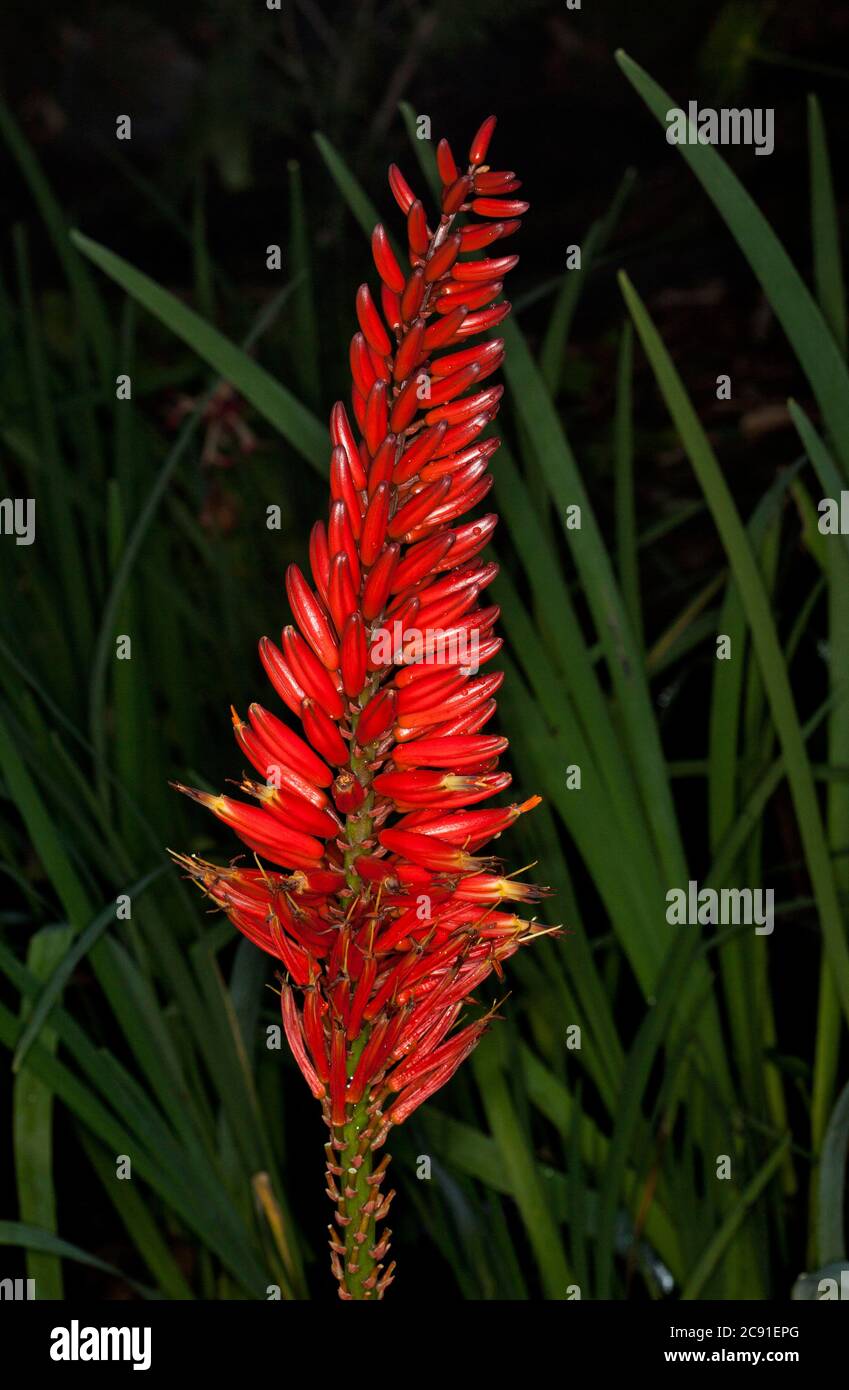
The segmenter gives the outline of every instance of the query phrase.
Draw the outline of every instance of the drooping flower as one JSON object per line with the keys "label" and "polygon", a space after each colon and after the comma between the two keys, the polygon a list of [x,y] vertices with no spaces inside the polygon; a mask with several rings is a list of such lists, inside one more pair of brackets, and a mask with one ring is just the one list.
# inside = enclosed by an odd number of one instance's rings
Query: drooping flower
{"label": "drooping flower", "polygon": [[285,581],[294,621],[276,642],[262,637],[259,658],[278,697],[302,725],[302,735],[259,703],[232,717],[237,744],[260,780],[245,777],[241,787],[251,802],[180,787],[233,829],[253,854],[254,864],[221,867],[187,856],[174,856],[246,937],[279,961],[282,1019],[289,1046],[328,1123],[327,1189],[336,1207],[330,1260],[343,1298],[380,1299],[394,1274],[386,1259],[390,1232],[375,1233],[394,1196],[380,1192],[388,1158],[373,1162],[387,1135],[448,1081],[478,1043],[493,1014],[463,1018],[476,988],[539,929],[512,909],[545,891],[507,876],[483,849],[540,798],[491,809],[480,804],[508,788],[511,776],[497,767],[508,740],[487,731],[502,677],[488,666],[503,644],[493,633],[499,610],[478,601],[498,567],[480,557],[497,522],[494,515],[462,520],[490,491],[489,462],[500,441],[481,437],[498,412],[503,387],[488,382],[505,355],[502,338],[473,341],[503,320],[511,306],[497,299],[517,256],[496,254],[527,208],[513,172],[495,172],[485,163],[496,119],[489,116],[473,139],[466,169],[460,170],[445,139],[437,148],[442,204],[434,226],[397,166],[389,169],[390,188],[406,220],[409,269],[403,269],[383,225],[375,227],[371,245],[380,283],[378,296],[364,283],[356,295],[357,330],[350,343],[353,424],[342,401],[330,413],[330,510],[310,535],[311,582],[292,564]]}

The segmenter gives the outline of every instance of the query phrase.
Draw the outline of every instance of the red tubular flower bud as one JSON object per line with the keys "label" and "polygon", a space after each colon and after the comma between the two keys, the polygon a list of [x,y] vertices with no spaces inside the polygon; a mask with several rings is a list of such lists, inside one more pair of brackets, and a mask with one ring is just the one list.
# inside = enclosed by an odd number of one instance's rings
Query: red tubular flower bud
{"label": "red tubular flower bud", "polygon": [[432,386],[429,401],[430,406],[434,408],[439,405],[450,401],[474,384],[480,374],[480,367],[478,363],[473,362],[449,376],[444,377]]}
{"label": "red tubular flower bud", "polygon": [[[488,412],[503,394],[503,388],[500,384],[461,400],[450,400],[445,404],[428,411],[425,416],[425,420],[428,425],[435,424],[442,420],[449,424],[454,424],[474,416],[480,417],[484,412]],[[478,369],[467,368],[462,375],[472,371],[477,375]]]}
{"label": "red tubular flower bud", "polygon": [[391,353],[391,343],[367,284],[363,284],[358,291],[356,299],[356,307],[359,324],[368,344],[380,355],[386,357]]}
{"label": "red tubular flower bud", "polygon": [[491,304],[501,292],[503,286],[501,280],[480,285],[475,285],[448,280],[440,286],[435,304],[436,312],[440,315],[446,315],[452,312],[454,306],[459,302],[469,311],[480,310]]}
{"label": "red tubular flower bud", "polygon": [[382,549],[386,536],[391,500],[391,489],[387,483],[381,483],[376,490],[369,504],[363,526],[363,530],[360,542],[360,554],[362,562],[368,569],[372,566]]}
{"label": "red tubular flower bud", "polygon": [[469,735],[450,738],[424,738],[398,747],[394,750],[393,759],[398,768],[453,768],[460,770],[499,755],[508,747],[507,739],[498,736]]}
{"label": "red tubular flower bud", "polygon": [[472,252],[484,248],[504,235],[505,223],[496,222],[479,224],[472,223],[460,230],[461,242],[461,252]]}
{"label": "red tubular flower bud", "polygon": [[307,1053],[303,1031],[294,998],[293,991],[288,985],[284,985],[281,992],[282,1017],[287,1040],[297,1063],[314,1097],[321,1100],[326,1095],[326,1089],[320,1078]]}
{"label": "red tubular flower bud", "polygon": [[422,304],[425,286],[424,277],[424,271],[422,267],[416,267],[410,276],[400,302],[402,320],[409,323],[416,317]]}
{"label": "red tubular flower bud", "polygon": [[429,245],[429,237],[426,219],[422,203],[417,200],[411,206],[407,215],[407,231],[411,257],[422,258],[426,255]]}
{"label": "red tubular flower bud", "polygon": [[346,814],[356,811],[363,803],[366,793],[361,781],[351,771],[341,771],[333,782],[333,799],[338,809]]}
{"label": "red tubular flower bud", "polygon": [[[350,578],[350,569],[346,554],[342,553],[333,558],[329,590],[329,605],[334,624],[340,637],[344,631],[349,617],[357,610],[357,597]],[[334,718],[341,718],[342,710],[335,714],[335,703],[325,706]]]}
{"label": "red tubular flower bud", "polygon": [[504,320],[510,312],[511,304],[506,300],[491,308],[467,313],[463,321],[454,333],[454,339],[462,339],[484,331],[495,326]]}
{"label": "red tubular flower bud", "polygon": [[382,381],[375,381],[367,400],[364,427],[364,432],[368,448],[371,455],[376,454],[386,435],[388,424],[387,391],[386,383]]}
{"label": "red tubular flower bud", "polygon": [[351,1007],[346,1024],[346,1032],[348,1040],[352,1040],[358,1037],[362,1026],[364,1010],[369,1000],[374,984],[377,968],[377,960],[373,955],[365,960],[360,978],[357,983],[351,1003]]}
{"label": "red tubular flower bud", "polygon": [[442,211],[445,216],[451,216],[460,210],[472,190],[472,179],[467,175],[463,175],[444,191],[442,199]]}
{"label": "red tubular flower bud", "polygon": [[401,391],[394,401],[389,419],[389,425],[394,433],[399,434],[407,428],[415,417],[419,404],[418,392],[420,384],[415,376],[408,379]]}
{"label": "red tubular flower bud", "polygon": [[312,527],[309,550],[311,572],[318,591],[326,604],[330,561],[326,529],[323,522],[319,521]]}
{"label": "red tubular flower bud", "polygon": [[458,170],[448,141],[444,138],[439,141],[436,153],[437,167],[443,185],[449,186],[455,182],[458,176]]}
{"label": "red tubular flower bud", "polygon": [[395,467],[392,476],[394,482],[399,485],[412,479],[418,474],[422,466],[438,451],[447,428],[444,424],[423,430],[412,445],[402,454]]}
{"label": "red tubular flower bud", "polygon": [[254,702],[249,708],[248,714],[251,725],[263,742],[282,765],[290,766],[308,781],[319,787],[329,786],[333,776],[330,770],[304,741],[273,714]]}
{"label": "red tubular flower bud", "polygon": [[254,795],[260,804],[288,828],[302,831],[320,838],[335,837],[339,830],[339,823],[327,810],[316,807],[306,800],[278,787],[244,781],[240,789]]}
{"label": "red tubular flower bud", "polygon": [[346,763],[348,756],[348,749],[338,730],[337,726],[319,705],[308,697],[302,702],[301,715],[302,721],[307,738],[314,748],[330,763],[337,766]]}
{"label": "red tubular flower bud", "polygon": [[350,470],[353,486],[357,489],[362,489],[365,485],[365,476],[360,459],[358,447],[343,403],[338,401],[331,412],[330,427],[331,439],[335,447],[341,447],[344,451]]}
{"label": "red tubular flower bud", "polygon": [[363,333],[359,332],[352,337],[349,352],[349,362],[354,384],[362,397],[366,399],[372,385],[377,378]]}
{"label": "red tubular flower bud", "polygon": [[490,115],[483,122],[472,140],[469,151],[469,163],[473,166],[478,166],[485,162],[492,137],[497,123],[496,115]]}
{"label": "red tubular flower bud", "polygon": [[341,673],[345,692],[351,700],[357,697],[365,685],[367,662],[367,648],[363,618],[359,611],[355,611],[348,619],[344,630],[340,651]]}
{"label": "red tubular flower bud", "polygon": [[450,376],[474,363],[483,371],[492,361],[499,362],[504,354],[504,339],[494,339],[486,343],[478,344],[434,360],[430,369],[431,375],[435,380]]}
{"label": "red tubular flower bud", "polygon": [[425,265],[424,274],[425,283],[429,284],[441,278],[453,265],[459,253],[461,242],[460,235],[456,233],[448,236],[442,244]]}
{"label": "red tubular flower bud", "polygon": [[528,210],[529,204],[521,200],[499,199],[479,197],[473,200],[471,206],[473,212],[480,216],[490,217],[502,220],[519,216]]}
{"label": "red tubular flower bud", "polygon": [[359,588],[361,574],[356,539],[349,520],[348,509],[341,500],[331,505],[328,529],[328,549],[331,560],[337,554],[344,553],[348,560],[352,582],[356,590]]}
{"label": "red tubular flower bud", "polygon": [[392,478],[395,465],[397,446],[397,438],[394,433],[390,432],[385,437],[373,459],[368,476],[368,498],[371,499],[380,484],[389,482]]}
{"label": "red tubular flower bud", "polygon": [[285,657],[296,679],[307,695],[320,702],[336,720],[342,717],[344,707],[338,691],[327,670],[317,658],[294,627],[290,625],[283,630],[282,640]]}
{"label": "red tubular flower bud", "polygon": [[405,286],[405,279],[391,246],[385,228],[379,223],[375,228],[372,235],[372,251],[376,267],[383,282],[396,294],[401,294]]}
{"label": "red tubular flower bud", "polygon": [[259,654],[267,675],[276,692],[293,713],[299,714],[301,702],[305,693],[297,681],[291,669],[280,651],[270,639],[263,637],[259,644]]}
{"label": "red tubular flower bud", "polygon": [[[359,540],[362,522],[362,511],[359,493],[355,487],[346,452],[342,447],[337,447],[332,451],[330,469],[330,487],[333,500],[343,502],[354,537]],[[378,389],[379,384],[375,383],[374,389]]]}
{"label": "red tubular flower bud", "polygon": [[431,325],[425,331],[423,343],[426,353],[449,343],[461,330],[470,313],[462,303],[445,316],[442,320]]}
{"label": "red tubular flower bud", "polygon": [[430,837],[413,832],[393,829],[380,832],[378,839],[384,847],[423,867],[439,871],[462,872],[477,872],[482,863],[455,846],[442,845]]}
{"label": "red tubular flower bud", "polygon": [[409,548],[404,559],[397,567],[392,577],[392,593],[399,593],[417,583],[430,572],[437,563],[442,560],[453,544],[453,537],[450,533],[440,535],[414,545]]}
{"label": "red tubular flower bud", "polygon": [[519,260],[517,255],[458,263],[452,270],[453,281],[478,283],[498,280],[515,267]]}
{"label": "red tubular flower bud", "polygon": [[321,662],[329,669],[336,669],[338,665],[338,649],[326,617],[323,613],[297,565],[291,563],[286,572],[286,588],[292,610],[301,632]]}
{"label": "red tubular flower bud", "polygon": [[393,374],[396,381],[401,382],[405,380],[424,357],[423,344],[425,324],[423,319],[415,319],[400,344],[396,354]]}
{"label": "red tubular flower bud", "polygon": [[441,479],[433,484],[429,484],[396,512],[389,522],[388,531],[391,538],[396,539],[402,537],[417,526],[438,503],[444,499],[450,486],[449,479]]}
{"label": "red tubular flower bud", "polygon": [[390,688],[384,688],[374,695],[366,706],[359,718],[356,729],[357,742],[363,746],[370,744],[390,728],[395,719],[396,693]]}
{"label": "red tubular flower bud", "polygon": [[334,1023],[332,1034],[330,1069],[331,1124],[339,1129],[347,1122],[347,1073],[346,1066],[347,1058],[344,1032],[340,1025]]}
{"label": "red tubular flower bud", "polygon": [[474,180],[476,194],[487,195],[487,196],[512,192],[521,187],[521,181],[517,179],[512,171],[489,171],[476,173]]}
{"label": "red tubular flower bud", "polygon": [[[392,331],[399,329],[402,322],[402,317],[400,303],[400,296],[391,291],[385,284],[381,284],[380,290],[381,298],[381,307],[384,319]],[[385,374],[381,372],[381,376],[385,378]]]}
{"label": "red tubular flower bud", "polygon": [[361,602],[361,610],[365,619],[371,621],[383,612],[389,595],[393,572],[397,563],[400,550],[398,544],[389,544],[378,558],[369,574],[364,587]]}
{"label": "red tubular flower bud", "polygon": [[293,867],[320,863],[324,852],[322,842],[313,836],[282,826],[276,818],[264,810],[223,796],[216,796],[173,783],[179,790],[207,808],[220,820],[232,828],[249,846],[259,848],[277,863]]}
{"label": "red tubular flower bud", "polygon": [[398,167],[393,163],[389,168],[388,174],[391,191],[402,212],[406,215],[415,200],[415,195]]}

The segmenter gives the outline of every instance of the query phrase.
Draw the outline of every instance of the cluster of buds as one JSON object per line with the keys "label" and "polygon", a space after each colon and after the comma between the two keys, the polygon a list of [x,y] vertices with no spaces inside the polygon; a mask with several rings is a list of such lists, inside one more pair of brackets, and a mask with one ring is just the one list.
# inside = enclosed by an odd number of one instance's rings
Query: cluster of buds
{"label": "cluster of buds", "polygon": [[[443,189],[435,228],[398,168],[390,167],[389,185],[406,219],[409,271],[403,269],[383,225],[375,227],[371,247],[381,284],[378,301],[364,283],[355,298],[359,327],[350,344],[353,425],[342,401],[332,410],[329,521],[315,524],[309,548],[312,583],[292,564],[285,580],[294,623],[283,630],[280,645],[263,637],[260,658],[275,692],[301,725],[303,737],[258,703],[233,720],[238,747],[262,780],[241,783],[249,802],[180,787],[233,829],[255,856],[256,867],[220,867],[183,855],[178,861],[245,936],[279,961],[282,1019],[289,1046],[328,1124],[328,1190],[337,1210],[329,1244],[342,1298],[380,1299],[394,1274],[386,1259],[390,1231],[375,1232],[394,1195],[380,1190],[389,1157],[373,1162],[392,1126],[403,1122],[447,1081],[478,1043],[493,1013],[465,1022],[461,1016],[477,986],[541,929],[515,913],[514,905],[537,900],[545,890],[503,875],[496,860],[479,852],[540,798],[489,810],[479,804],[508,788],[511,776],[497,767],[508,740],[488,731],[502,674],[478,674],[502,647],[493,631],[499,609],[478,602],[498,567],[480,558],[497,518],[460,519],[490,491],[487,468],[499,440],[481,437],[498,412],[502,386],[484,384],[503,360],[504,342],[496,336],[470,346],[468,339],[495,327],[510,310],[498,297],[517,256],[474,256],[515,233],[527,204],[512,197],[519,185],[512,172],[493,172],[485,161],[496,118],[488,118],[474,137],[463,173],[444,139],[436,152]],[[404,659],[413,633],[419,637],[414,660]],[[464,659],[473,638],[475,668]]]}

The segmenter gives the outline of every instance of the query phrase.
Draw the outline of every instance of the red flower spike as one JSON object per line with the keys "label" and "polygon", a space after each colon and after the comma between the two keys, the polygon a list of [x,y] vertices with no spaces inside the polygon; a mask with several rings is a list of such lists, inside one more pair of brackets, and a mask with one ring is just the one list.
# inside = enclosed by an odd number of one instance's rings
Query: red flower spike
{"label": "red flower spike", "polygon": [[330,414],[330,509],[326,524],[317,522],[309,539],[310,586],[298,566],[290,566],[285,582],[295,624],[284,629],[281,649],[263,637],[259,655],[271,684],[300,731],[257,704],[232,722],[240,753],[261,780],[241,782],[251,802],[180,788],[237,834],[253,857],[242,867],[219,868],[192,857],[174,858],[243,935],[278,962],[284,1030],[293,1055],[330,1128],[328,1190],[337,1207],[330,1261],[343,1299],[380,1300],[393,1276],[384,1263],[390,1233],[375,1231],[391,1199],[380,1191],[386,1163],[373,1157],[390,1132],[448,1080],[479,1040],[493,1016],[466,1017],[475,989],[540,931],[514,913],[511,905],[536,902],[547,890],[498,873],[479,852],[539,800],[492,806],[511,781],[497,766],[507,739],[482,731],[493,716],[502,673],[483,669],[503,645],[493,631],[499,609],[480,600],[497,567],[479,558],[496,525],[496,516],[468,517],[493,483],[488,467],[499,440],[480,437],[497,414],[502,387],[484,383],[502,364],[504,341],[476,339],[510,313],[509,303],[492,304],[517,257],[476,254],[513,234],[527,205],[511,196],[521,185],[513,173],[487,167],[495,117],[488,117],[471,142],[468,170],[459,168],[446,140],[436,146],[442,205],[430,217],[397,167],[389,168],[390,189],[406,221],[410,269],[399,263],[382,224],[371,235],[380,289],[360,286],[349,353],[352,417],[338,401]]}

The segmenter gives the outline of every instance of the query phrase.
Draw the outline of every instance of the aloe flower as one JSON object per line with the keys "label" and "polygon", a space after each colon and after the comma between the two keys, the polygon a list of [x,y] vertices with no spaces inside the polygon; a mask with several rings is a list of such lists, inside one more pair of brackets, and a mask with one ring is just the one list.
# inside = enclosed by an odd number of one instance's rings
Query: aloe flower
{"label": "aloe flower", "polygon": [[233,720],[237,744],[261,780],[241,783],[249,802],[180,787],[233,829],[252,853],[253,864],[219,867],[193,857],[175,857],[242,934],[278,960],[283,1027],[293,1055],[327,1122],[327,1189],[336,1209],[330,1237],[332,1267],[343,1299],[381,1299],[395,1267],[385,1262],[391,1232],[377,1230],[395,1194],[381,1191],[389,1155],[375,1159],[390,1132],[442,1086],[477,1045],[493,1014],[463,1019],[476,987],[541,930],[512,910],[545,891],[504,875],[482,848],[540,800],[484,809],[512,780],[497,766],[508,740],[487,731],[503,676],[488,667],[503,643],[493,632],[499,609],[478,602],[498,566],[481,558],[497,517],[462,520],[489,492],[488,464],[500,441],[481,437],[498,412],[503,387],[488,382],[505,355],[503,339],[471,341],[503,320],[511,306],[496,302],[517,256],[488,254],[516,231],[527,204],[512,197],[519,185],[511,172],[493,172],[485,161],[496,118],[486,119],[473,141],[462,173],[444,139],[437,150],[442,205],[434,227],[398,168],[389,168],[390,188],[405,218],[410,270],[403,269],[381,224],[371,237],[380,295],[363,283],[355,298],[359,328],[350,343],[353,424],[341,401],[332,409],[329,520],[316,522],[309,545],[311,581],[293,564],[285,580],[294,623],[284,628],[280,645],[263,636],[259,654],[271,686],[302,727],[302,735],[259,703]]}

